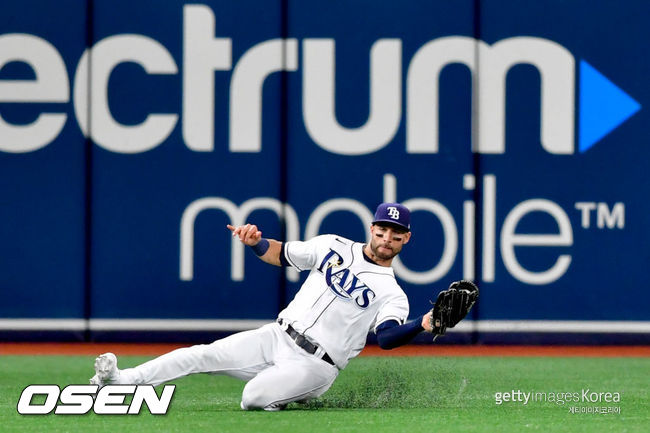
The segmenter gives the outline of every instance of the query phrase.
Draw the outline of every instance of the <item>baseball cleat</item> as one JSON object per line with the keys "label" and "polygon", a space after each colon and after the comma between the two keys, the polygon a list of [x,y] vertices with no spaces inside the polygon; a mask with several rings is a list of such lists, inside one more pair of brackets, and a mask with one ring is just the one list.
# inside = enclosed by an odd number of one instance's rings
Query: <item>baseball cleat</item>
{"label": "baseball cleat", "polygon": [[266,411],[274,412],[275,411],[280,411],[286,409],[287,405],[288,404],[272,404],[262,408]]}
{"label": "baseball cleat", "polygon": [[[270,404],[263,408],[264,411],[274,412],[276,411],[280,411],[286,409],[287,405],[288,404]],[[250,410],[248,407],[244,406],[244,404],[242,400],[240,403],[240,408],[243,410]]]}
{"label": "baseball cleat", "polygon": [[94,367],[96,374],[90,380],[90,384],[98,385],[101,387],[107,384],[114,383],[119,379],[119,370],[117,367],[117,359],[115,355],[109,352],[101,355],[95,359]]}

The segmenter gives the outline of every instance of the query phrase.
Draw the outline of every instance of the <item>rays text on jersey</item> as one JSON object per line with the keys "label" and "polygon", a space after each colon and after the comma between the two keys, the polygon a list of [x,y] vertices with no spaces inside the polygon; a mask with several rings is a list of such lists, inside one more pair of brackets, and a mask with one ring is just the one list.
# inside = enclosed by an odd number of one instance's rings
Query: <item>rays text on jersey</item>
{"label": "rays text on jersey", "polygon": [[358,307],[363,309],[367,307],[377,295],[354,274],[347,268],[337,269],[345,264],[343,257],[337,252],[330,248],[330,252],[324,258],[318,268],[319,272],[323,273],[324,277],[329,288],[337,297],[348,300],[353,300]]}

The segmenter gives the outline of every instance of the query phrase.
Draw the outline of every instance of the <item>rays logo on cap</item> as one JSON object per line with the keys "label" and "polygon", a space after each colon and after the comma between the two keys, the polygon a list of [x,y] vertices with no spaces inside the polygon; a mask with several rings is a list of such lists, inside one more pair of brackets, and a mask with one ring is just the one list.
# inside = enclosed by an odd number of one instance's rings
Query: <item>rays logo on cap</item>
{"label": "rays logo on cap", "polygon": [[383,203],[378,206],[372,224],[383,222],[393,224],[402,228],[407,231],[410,231],[410,212],[408,208],[398,203]]}

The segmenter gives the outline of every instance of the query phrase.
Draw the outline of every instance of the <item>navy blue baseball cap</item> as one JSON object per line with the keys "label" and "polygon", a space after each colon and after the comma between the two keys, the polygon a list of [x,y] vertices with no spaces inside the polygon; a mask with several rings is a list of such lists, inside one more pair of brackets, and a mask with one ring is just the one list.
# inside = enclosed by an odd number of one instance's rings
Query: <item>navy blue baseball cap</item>
{"label": "navy blue baseball cap", "polygon": [[409,232],[410,230],[410,210],[406,207],[398,203],[383,203],[378,206],[372,223],[386,223],[394,225]]}

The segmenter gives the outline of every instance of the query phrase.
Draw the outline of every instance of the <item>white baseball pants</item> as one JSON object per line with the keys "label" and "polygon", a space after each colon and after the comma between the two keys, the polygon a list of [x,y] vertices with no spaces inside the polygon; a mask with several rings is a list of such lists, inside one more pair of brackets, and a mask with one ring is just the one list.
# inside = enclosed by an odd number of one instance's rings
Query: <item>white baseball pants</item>
{"label": "white baseball pants", "polygon": [[328,390],[338,375],[338,368],[313,355],[309,354],[299,347],[277,323],[270,323],[258,329],[235,334],[207,345],[196,345],[191,347],[178,349],[133,368],[121,370],[117,383],[130,384],[147,384],[158,385],[188,375],[198,373],[223,374],[248,381],[243,391],[241,405],[243,409],[267,408],[272,409],[289,402],[306,400],[320,396]]}

